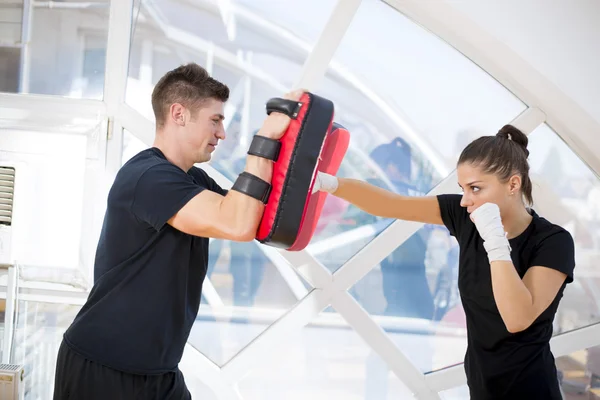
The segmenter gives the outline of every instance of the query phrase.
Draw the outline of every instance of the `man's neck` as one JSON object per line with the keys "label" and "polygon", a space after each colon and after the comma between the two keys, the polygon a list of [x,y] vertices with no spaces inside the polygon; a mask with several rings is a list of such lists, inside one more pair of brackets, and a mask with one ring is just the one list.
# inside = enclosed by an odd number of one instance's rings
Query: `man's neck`
{"label": "man's neck", "polygon": [[168,161],[177,166],[184,171],[187,172],[191,169],[194,163],[186,160],[179,148],[179,145],[164,139],[164,135],[159,135],[157,132],[153,146],[159,149],[164,155]]}

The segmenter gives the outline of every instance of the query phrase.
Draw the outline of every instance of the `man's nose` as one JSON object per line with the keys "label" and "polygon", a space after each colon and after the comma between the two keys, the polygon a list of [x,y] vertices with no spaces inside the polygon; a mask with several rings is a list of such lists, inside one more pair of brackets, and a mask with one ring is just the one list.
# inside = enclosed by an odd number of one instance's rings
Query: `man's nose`
{"label": "man's nose", "polygon": [[217,137],[222,140],[224,140],[226,137],[226,133],[224,128],[221,124],[221,126],[217,133]]}

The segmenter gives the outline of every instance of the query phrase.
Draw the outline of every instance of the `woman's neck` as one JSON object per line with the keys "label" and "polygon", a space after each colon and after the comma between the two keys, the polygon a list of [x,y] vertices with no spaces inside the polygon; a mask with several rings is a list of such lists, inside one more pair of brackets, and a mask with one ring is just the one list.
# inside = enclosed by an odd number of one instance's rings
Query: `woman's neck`
{"label": "woman's neck", "polygon": [[507,234],[507,238],[510,239],[514,238],[518,236],[524,232],[530,224],[533,218],[532,216],[526,208],[521,206],[515,208],[514,212],[508,215],[503,216],[503,223],[505,231]]}

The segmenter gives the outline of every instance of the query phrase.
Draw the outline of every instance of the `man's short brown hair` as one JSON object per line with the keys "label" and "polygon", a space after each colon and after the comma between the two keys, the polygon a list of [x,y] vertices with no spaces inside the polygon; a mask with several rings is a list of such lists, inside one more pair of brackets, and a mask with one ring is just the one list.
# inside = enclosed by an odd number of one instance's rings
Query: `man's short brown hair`
{"label": "man's short brown hair", "polygon": [[229,88],[224,84],[209,76],[208,72],[202,67],[195,63],[188,63],[168,72],[161,78],[154,88],[152,95],[152,105],[155,116],[157,127],[162,127],[166,121],[171,104],[179,103],[193,112],[197,111],[201,106],[204,101],[212,98],[224,102],[228,101],[229,95]]}

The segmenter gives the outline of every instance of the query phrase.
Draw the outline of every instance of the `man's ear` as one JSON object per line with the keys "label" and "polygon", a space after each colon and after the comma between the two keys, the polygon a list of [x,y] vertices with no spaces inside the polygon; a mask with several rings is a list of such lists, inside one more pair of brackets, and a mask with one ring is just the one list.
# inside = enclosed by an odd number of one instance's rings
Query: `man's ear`
{"label": "man's ear", "polygon": [[182,105],[179,103],[175,103],[170,106],[170,117],[172,121],[176,124],[180,126],[185,126],[186,120],[186,108]]}

